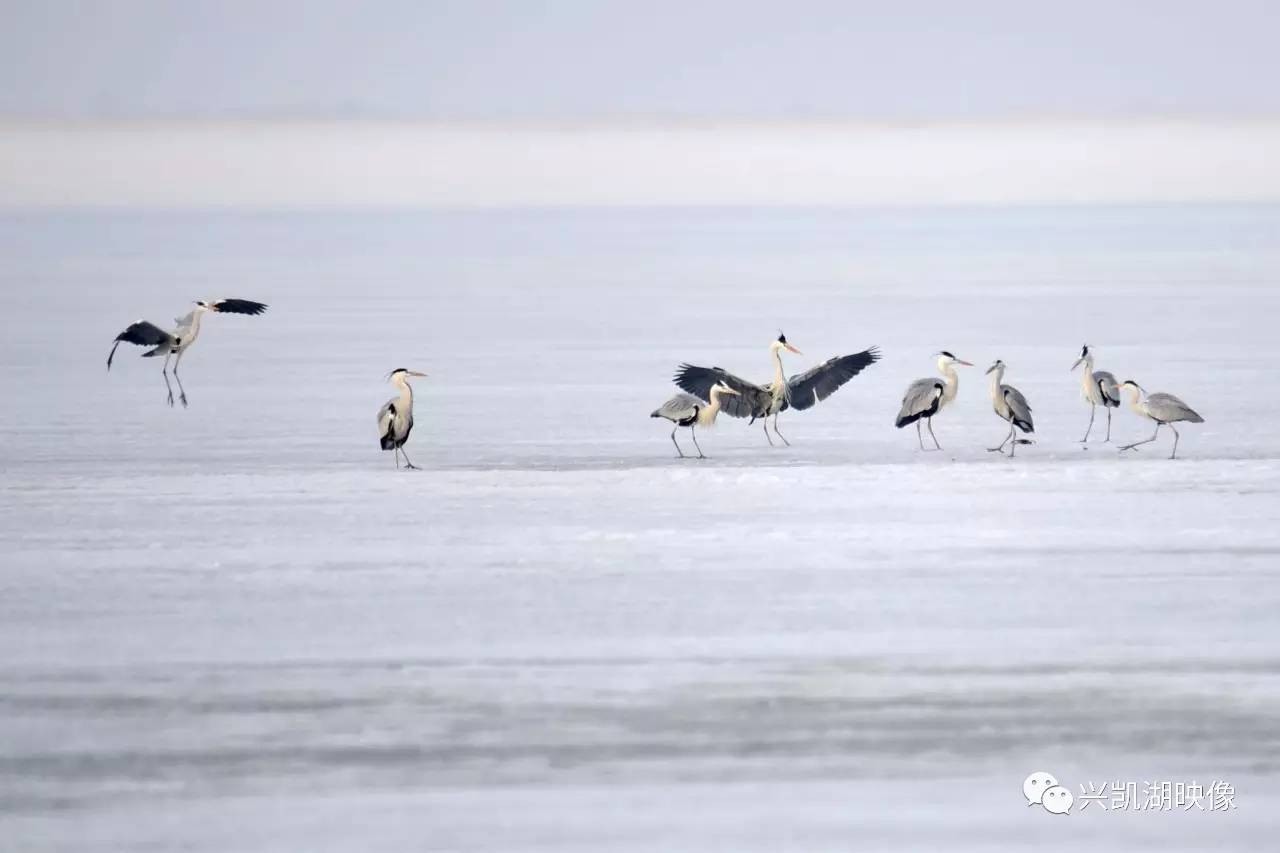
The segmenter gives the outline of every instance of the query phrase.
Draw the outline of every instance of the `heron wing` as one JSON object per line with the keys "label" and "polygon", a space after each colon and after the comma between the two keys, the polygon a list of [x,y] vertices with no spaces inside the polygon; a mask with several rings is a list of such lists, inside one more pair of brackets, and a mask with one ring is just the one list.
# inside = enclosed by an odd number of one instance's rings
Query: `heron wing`
{"label": "heron wing", "polygon": [[1113,374],[1107,371],[1094,371],[1093,378],[1108,406],[1116,407],[1120,405],[1121,399],[1118,382]]}
{"label": "heron wing", "polygon": [[212,303],[211,307],[216,311],[222,313],[232,313],[250,315],[259,315],[265,312],[268,308],[266,304],[250,300],[240,299],[223,299]]}
{"label": "heron wing", "polygon": [[763,413],[762,402],[771,399],[770,393],[760,386],[742,379],[718,367],[706,368],[685,363],[680,365],[673,379],[677,386],[703,401],[709,401],[711,388],[721,382],[740,393],[736,395],[721,395],[721,411],[732,417],[745,418],[756,417]]}
{"label": "heron wing", "polygon": [[918,419],[926,413],[935,408],[937,403],[943,392],[945,386],[942,380],[934,378],[924,378],[915,381],[909,386],[903,400],[902,406],[896,420],[896,426],[902,427]]}
{"label": "heron wing", "polygon": [[1196,423],[1203,423],[1203,418],[1183,401],[1172,394],[1162,393],[1152,393],[1146,399],[1146,405],[1149,412],[1159,420],[1166,422],[1186,421]]}
{"label": "heron wing", "polygon": [[1030,406],[1024,395],[1018,389],[1004,384],[1001,388],[1007,406],[1011,414],[1011,419],[1019,428],[1028,433],[1034,432],[1034,426]]}
{"label": "heron wing", "polygon": [[788,401],[790,406],[798,410],[805,410],[828,397],[853,377],[880,358],[877,348],[873,347],[858,353],[833,358],[802,373],[793,376],[788,379]]}
{"label": "heron wing", "polygon": [[672,397],[653,413],[654,416],[662,417],[675,422],[694,416],[699,408],[707,404],[690,394],[681,393]]}
{"label": "heron wing", "polygon": [[121,341],[141,346],[149,346],[153,347],[172,342],[172,337],[170,333],[145,320],[139,320],[128,327],[116,337],[108,358],[107,365],[110,370],[116,349]]}

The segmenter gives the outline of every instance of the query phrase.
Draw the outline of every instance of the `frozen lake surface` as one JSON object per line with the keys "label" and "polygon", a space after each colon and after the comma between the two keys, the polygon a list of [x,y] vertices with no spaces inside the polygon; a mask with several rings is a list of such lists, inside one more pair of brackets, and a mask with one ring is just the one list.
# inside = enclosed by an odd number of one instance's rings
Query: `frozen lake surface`
{"label": "frozen lake surface", "polygon": [[[989,849],[1260,849],[1271,843],[1280,790],[1280,396],[1273,368],[1280,360],[1280,207],[887,210],[245,214],[8,213],[0,217],[0,466],[0,846],[17,850],[371,851]],[[812,411],[782,415],[793,448],[769,448],[759,429],[727,418],[699,439],[712,460],[675,460],[665,427],[646,415],[673,392],[668,376],[683,359],[768,379],[768,343],[780,327],[803,352],[794,369],[878,344],[885,358]],[[1207,419],[1182,430],[1181,459],[1168,462],[1166,441],[1120,457],[1113,444],[1078,445],[1089,415],[1069,366],[1088,341],[1101,368],[1181,396]],[[1079,812],[1061,818],[1024,806],[1022,778],[1047,769],[1075,791],[1086,781],[1230,781],[1238,808],[1230,812]],[[166,325],[195,299],[230,295],[271,303],[264,317],[210,316],[182,368],[191,408],[168,409],[158,364],[123,346],[109,375],[103,365],[113,336],[139,316]],[[945,348],[976,363],[935,425],[945,453],[918,453],[913,432],[891,426],[904,388]],[[397,472],[377,447],[373,413],[392,392],[381,377],[399,365],[424,371],[409,451],[423,472]],[[1003,437],[980,372],[999,356],[1036,411],[1037,441],[1012,461],[983,450]],[[1149,425],[1121,409],[1114,436],[1146,438]]]}

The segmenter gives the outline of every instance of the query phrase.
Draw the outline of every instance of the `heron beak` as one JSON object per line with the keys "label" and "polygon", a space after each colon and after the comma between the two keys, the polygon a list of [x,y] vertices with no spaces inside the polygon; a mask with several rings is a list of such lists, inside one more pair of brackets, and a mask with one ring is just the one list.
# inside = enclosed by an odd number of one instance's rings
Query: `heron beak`
{"label": "heron beak", "polygon": [[789,343],[783,345],[787,350],[795,354],[803,354],[802,352],[793,346]]}
{"label": "heron beak", "polygon": [[1074,362],[1070,369],[1073,372],[1084,360],[1083,356]]}
{"label": "heron beak", "polygon": [[992,366],[988,368],[985,372],[985,374],[989,374],[996,370],[998,365],[997,364],[993,364]]}
{"label": "heron beak", "polygon": [[955,362],[960,365],[967,366],[974,366],[973,364],[967,361],[959,359],[955,359]]}
{"label": "heron beak", "polygon": [[405,371],[408,375],[416,377],[424,377],[424,378],[428,376],[428,374],[420,372],[414,371]]}

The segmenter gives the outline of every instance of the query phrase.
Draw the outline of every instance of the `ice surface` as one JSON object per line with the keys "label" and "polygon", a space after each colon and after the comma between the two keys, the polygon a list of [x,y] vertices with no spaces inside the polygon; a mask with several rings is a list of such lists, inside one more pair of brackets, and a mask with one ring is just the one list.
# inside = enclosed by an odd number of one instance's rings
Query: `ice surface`
{"label": "ice surface", "polygon": [[[1224,206],[837,211],[674,210],[387,214],[8,213],[0,219],[0,464],[0,846],[23,850],[553,850],[1082,849],[1256,849],[1268,843],[1278,798],[1280,414],[1276,378],[1280,208]],[[759,429],[728,418],[700,439],[710,461],[674,460],[666,428],[646,416],[672,392],[668,376],[682,359],[768,378],[767,344],[780,327],[803,352],[794,368],[877,343],[885,358],[813,411],[782,415],[793,448],[769,449]],[[1207,418],[1184,429],[1179,461],[1166,461],[1167,442],[1121,457],[1111,444],[1077,445],[1089,415],[1070,365],[1085,341],[1097,349],[1098,367],[1180,396]],[[1239,792],[1234,813],[1048,815],[1023,804],[1020,783],[1034,769],[1068,781],[1229,779]],[[191,408],[168,409],[158,365],[123,347],[109,375],[104,363],[113,335],[141,316],[165,324],[196,299],[232,296],[270,302],[264,317],[210,316],[182,368]],[[946,452],[919,454],[913,432],[891,426],[903,391],[944,347],[976,363],[935,428]],[[373,413],[392,392],[381,377],[394,366],[425,370],[409,452],[424,472],[397,472],[377,447]],[[1003,436],[980,371],[999,356],[1036,411],[1037,442],[1011,461],[983,450]],[[1113,434],[1145,438],[1149,427],[1122,409]]]}

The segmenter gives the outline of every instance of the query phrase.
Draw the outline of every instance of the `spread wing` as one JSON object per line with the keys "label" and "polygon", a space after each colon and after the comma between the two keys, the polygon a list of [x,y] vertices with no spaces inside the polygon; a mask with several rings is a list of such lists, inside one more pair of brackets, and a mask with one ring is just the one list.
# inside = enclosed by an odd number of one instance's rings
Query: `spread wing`
{"label": "spread wing", "polygon": [[673,379],[677,386],[703,401],[710,401],[710,388],[721,382],[738,391],[739,395],[721,395],[721,412],[733,417],[746,418],[760,416],[772,397],[766,389],[738,377],[718,367],[706,368],[685,363],[680,365]]}
{"label": "spread wing", "polygon": [[1034,426],[1030,407],[1024,395],[1017,389],[1011,386],[1001,386],[1005,401],[1012,415],[1012,420],[1019,428],[1028,433],[1034,432]]}
{"label": "spread wing", "polygon": [[171,335],[166,331],[145,320],[139,320],[128,327],[116,337],[107,362],[108,369],[110,369],[115,351],[121,341],[141,346],[155,347],[171,341]]}
{"label": "spread wing", "polygon": [[269,306],[259,302],[241,299],[223,299],[211,303],[210,307],[215,311],[222,313],[230,313],[250,315],[259,315],[265,312]]}
{"label": "spread wing", "polygon": [[824,400],[857,374],[880,358],[877,348],[873,347],[858,353],[834,358],[803,373],[788,378],[788,401],[790,406],[798,410],[805,410]]}

